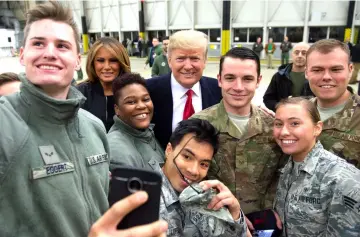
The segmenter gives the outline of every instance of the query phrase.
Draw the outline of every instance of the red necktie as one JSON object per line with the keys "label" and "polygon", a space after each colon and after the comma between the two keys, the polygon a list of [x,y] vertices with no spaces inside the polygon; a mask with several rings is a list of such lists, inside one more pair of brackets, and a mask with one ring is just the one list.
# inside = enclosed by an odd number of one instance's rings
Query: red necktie
{"label": "red necktie", "polygon": [[184,110],[183,116],[183,120],[185,120],[189,118],[189,117],[195,113],[194,108],[192,104],[192,96],[194,92],[190,89],[186,92],[187,98]]}

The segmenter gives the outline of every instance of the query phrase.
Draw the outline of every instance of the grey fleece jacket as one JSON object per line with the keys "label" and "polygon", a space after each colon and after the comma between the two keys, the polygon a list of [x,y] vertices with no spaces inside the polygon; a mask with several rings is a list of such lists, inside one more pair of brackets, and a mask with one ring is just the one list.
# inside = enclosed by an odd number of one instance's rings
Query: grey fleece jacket
{"label": "grey fleece jacket", "polygon": [[67,100],[56,100],[46,95],[38,88],[29,82],[25,77],[21,76],[22,85],[19,93],[0,98],[0,209],[1,213],[0,222],[0,237],[12,236],[21,237],[44,236],[75,237],[86,236],[91,226],[108,208],[107,196],[109,181],[108,145],[104,127],[100,120],[80,108],[85,99],[75,88],[71,86]]}
{"label": "grey fleece jacket", "polygon": [[114,124],[111,128],[107,136],[109,143],[111,156],[110,167],[111,170],[117,167],[122,166],[126,166],[138,168],[143,168],[147,169],[152,170],[151,166],[149,163],[150,160],[155,160],[159,162],[164,162],[164,152],[155,137],[152,129],[148,128],[142,131],[137,129],[133,128],[125,123],[115,115],[114,118]]}

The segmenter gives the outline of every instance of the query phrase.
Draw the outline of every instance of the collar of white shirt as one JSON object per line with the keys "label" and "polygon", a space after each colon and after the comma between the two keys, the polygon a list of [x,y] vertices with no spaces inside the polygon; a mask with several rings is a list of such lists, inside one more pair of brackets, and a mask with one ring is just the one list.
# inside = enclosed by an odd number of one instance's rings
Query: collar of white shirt
{"label": "collar of white shirt", "polygon": [[[190,89],[182,86],[175,78],[173,74],[171,74],[171,86],[173,98],[174,100],[178,100],[185,96],[186,92]],[[199,81],[191,88],[193,91],[195,96],[199,97],[200,95],[200,83]]]}

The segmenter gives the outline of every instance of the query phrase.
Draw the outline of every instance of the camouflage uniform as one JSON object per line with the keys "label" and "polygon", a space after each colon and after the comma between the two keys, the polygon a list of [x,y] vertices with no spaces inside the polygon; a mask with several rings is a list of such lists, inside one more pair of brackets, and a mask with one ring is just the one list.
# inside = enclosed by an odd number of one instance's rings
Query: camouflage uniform
{"label": "camouflage uniform", "polygon": [[212,162],[208,174],[208,178],[220,180],[230,189],[240,202],[241,207],[245,214],[267,208],[271,208],[274,200],[279,173],[278,169],[283,167],[285,163],[285,157],[276,143],[273,137],[272,132],[273,118],[255,106],[251,105],[251,116],[248,123],[247,134],[242,134],[233,122],[229,118],[224,106],[223,101],[192,116],[209,121],[212,125],[218,129],[220,133],[219,138],[220,142],[219,149]]}
{"label": "camouflage uniform", "polygon": [[242,214],[238,223],[235,223],[227,209],[223,208],[218,211],[213,211],[206,208],[208,204],[213,196],[204,194],[194,195],[195,192],[189,187],[180,195],[174,190],[170,182],[162,171],[159,163],[152,159],[149,163],[155,171],[159,172],[163,178],[163,182],[161,190],[160,205],[160,218],[168,222],[167,236],[172,237],[209,237],[246,236],[247,227]]}
{"label": "camouflage uniform", "polygon": [[[358,168],[360,168],[360,97],[354,93],[349,99],[343,110],[335,114],[328,119],[324,121],[322,133],[319,139],[323,145],[325,149],[331,152],[353,164]],[[311,100],[316,103],[316,98]]]}
{"label": "camouflage uniform", "polygon": [[279,182],[278,189],[274,206],[284,224],[283,236],[315,236],[354,237],[360,235],[360,172],[357,168],[340,158],[325,150],[319,141],[300,165],[297,170],[293,170],[293,161],[289,161],[284,168]]}

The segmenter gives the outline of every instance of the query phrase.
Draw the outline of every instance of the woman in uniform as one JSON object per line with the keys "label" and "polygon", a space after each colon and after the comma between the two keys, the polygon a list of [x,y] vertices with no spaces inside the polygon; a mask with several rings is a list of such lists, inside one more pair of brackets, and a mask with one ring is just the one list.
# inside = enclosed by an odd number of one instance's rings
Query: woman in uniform
{"label": "woman in uniform", "polygon": [[111,170],[119,166],[127,166],[152,170],[151,162],[155,161],[160,163],[164,162],[164,152],[155,137],[150,122],[153,115],[153,104],[146,86],[146,82],[139,74],[133,73],[125,73],[113,81],[113,90],[115,105],[115,109],[114,124],[111,128],[107,136],[109,143],[111,156],[110,165]]}
{"label": "woman in uniform", "polygon": [[322,130],[322,123],[318,112],[314,104],[307,100],[299,97],[284,99],[277,106],[273,133],[276,140],[283,152],[291,156],[288,162],[282,170],[274,206],[281,219],[284,226],[283,231],[283,236],[342,236],[351,237],[360,235],[360,171],[354,166],[344,160],[325,150],[317,139]]}

